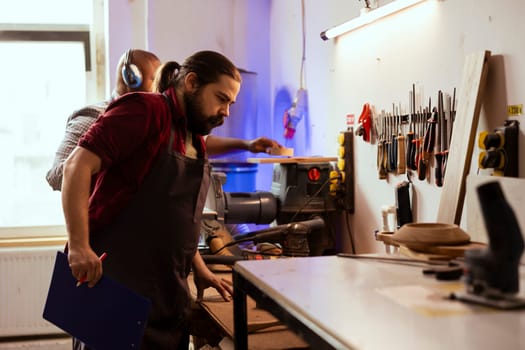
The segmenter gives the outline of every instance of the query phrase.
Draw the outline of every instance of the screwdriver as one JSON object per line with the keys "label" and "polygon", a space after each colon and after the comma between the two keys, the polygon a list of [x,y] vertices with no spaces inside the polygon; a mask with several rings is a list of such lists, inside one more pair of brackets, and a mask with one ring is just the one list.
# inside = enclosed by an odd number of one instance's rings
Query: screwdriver
{"label": "screwdriver", "polygon": [[409,93],[411,106],[409,126],[409,130],[406,135],[407,139],[407,167],[412,170],[416,170],[417,169],[415,161],[415,144],[413,141],[415,137],[413,127],[414,127],[415,111],[415,84],[413,84],[412,91],[413,92]]}
{"label": "screwdriver", "polygon": [[417,129],[418,131],[416,136],[413,142],[415,151],[414,152],[414,161],[416,169],[419,175],[419,169],[421,161],[422,148],[423,142],[422,134],[423,126],[422,124],[424,115],[423,113],[418,112],[416,113],[417,121]]}
{"label": "screwdriver", "polygon": [[443,186],[443,163],[444,153],[442,147],[442,141],[444,124],[443,107],[443,95],[442,91],[438,91],[438,109],[437,132],[437,136],[436,147],[437,151],[435,154],[436,165],[435,168],[435,180],[436,186],[441,187]]}
{"label": "screwdriver", "polygon": [[385,120],[385,124],[386,128],[385,133],[385,146],[384,150],[385,158],[384,160],[385,164],[385,168],[387,172],[391,172],[392,170],[391,163],[392,141],[390,137],[389,136],[391,128],[391,124],[389,119],[388,114],[383,111],[383,115]]}
{"label": "screwdriver", "polygon": [[397,148],[398,150],[397,143],[397,138],[395,122],[395,117],[396,116],[392,115],[390,116],[391,122],[391,131],[392,135],[391,137],[392,143],[391,141],[390,156],[389,160],[390,162],[390,170],[394,173],[397,169]]}
{"label": "screwdriver", "polygon": [[427,173],[427,169],[429,168],[430,160],[433,151],[435,140],[435,127],[437,119],[437,109],[435,106],[432,111],[431,117],[428,121],[428,123],[424,137],[423,145],[423,149],[420,163],[418,169],[418,178],[421,180],[425,180]]}
{"label": "screwdriver", "polygon": [[385,128],[383,114],[382,116],[378,116],[378,133],[379,137],[377,149],[377,164],[379,179],[387,179],[387,174],[384,162],[385,152],[384,130]]}
{"label": "screwdriver", "polygon": [[397,154],[397,173],[400,174],[405,174],[406,172],[406,138],[403,134],[401,129],[401,125],[402,117],[400,109],[399,108],[397,119],[398,117],[398,130],[397,145],[398,143],[397,149],[398,153]]}
{"label": "screwdriver", "polygon": [[383,134],[383,169],[386,174],[388,171],[388,163],[389,165],[388,158],[389,147],[388,144],[388,128],[387,119],[384,111],[380,111],[383,118],[383,123],[384,127]]}
{"label": "screwdriver", "polygon": [[[417,145],[418,143],[418,151],[416,157],[417,167],[418,179],[421,180],[425,180],[426,176],[426,170],[427,172],[426,163],[423,158],[424,140],[423,136],[418,139]],[[425,136],[426,138],[426,133]]]}

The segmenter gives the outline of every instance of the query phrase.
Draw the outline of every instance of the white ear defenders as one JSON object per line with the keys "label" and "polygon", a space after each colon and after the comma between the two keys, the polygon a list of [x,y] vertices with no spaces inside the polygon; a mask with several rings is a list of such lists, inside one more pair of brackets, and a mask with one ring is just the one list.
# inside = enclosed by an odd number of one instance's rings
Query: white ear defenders
{"label": "white ear defenders", "polygon": [[122,77],[124,82],[129,88],[134,89],[139,88],[142,84],[142,75],[139,69],[136,65],[132,63],[132,56],[133,50],[129,49],[126,53],[124,64],[122,68]]}

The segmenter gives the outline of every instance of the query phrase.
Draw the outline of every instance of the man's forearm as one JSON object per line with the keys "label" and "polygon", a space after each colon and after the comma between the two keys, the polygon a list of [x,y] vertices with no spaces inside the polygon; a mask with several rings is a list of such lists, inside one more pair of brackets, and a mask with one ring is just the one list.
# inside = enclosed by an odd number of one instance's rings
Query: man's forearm
{"label": "man's forearm", "polygon": [[195,272],[201,272],[207,270],[208,268],[205,263],[199,251],[197,249],[196,253],[193,258],[192,262],[193,268]]}
{"label": "man's forearm", "polygon": [[206,147],[209,155],[215,155],[228,153],[245,150],[249,150],[249,141],[237,138],[225,137],[209,135],[206,139]]}
{"label": "man's forearm", "polygon": [[75,249],[83,249],[89,247],[88,216],[90,190],[91,186],[91,178],[94,172],[96,172],[100,160],[94,159],[89,159],[95,156],[91,153],[86,155],[86,151],[82,150],[76,149],[68,160],[64,164],[64,173],[62,188],[62,202],[68,235],[69,247]]}
{"label": "man's forearm", "polygon": [[84,248],[89,245],[88,222],[88,215],[90,179],[90,174],[84,174],[78,169],[72,169],[65,166],[64,169],[65,176],[62,186],[62,200],[68,238],[70,248]]}

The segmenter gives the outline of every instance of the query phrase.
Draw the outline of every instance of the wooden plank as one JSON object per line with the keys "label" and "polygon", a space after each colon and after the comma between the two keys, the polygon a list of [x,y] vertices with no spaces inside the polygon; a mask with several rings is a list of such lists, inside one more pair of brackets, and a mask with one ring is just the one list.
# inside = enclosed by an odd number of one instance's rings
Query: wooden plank
{"label": "wooden plank", "polygon": [[261,164],[266,163],[311,163],[334,162],[337,161],[337,157],[286,157],[284,158],[248,158],[246,162],[253,163],[257,163]]}
{"label": "wooden plank", "polygon": [[444,180],[444,184],[442,188],[437,221],[441,223],[460,224],[466,190],[466,177],[469,171],[482,102],[488,70],[488,61],[490,57],[490,50],[467,55],[464,65],[462,81],[458,91],[458,105],[449,152]]}
{"label": "wooden plank", "polygon": [[292,148],[280,147],[282,148],[271,148],[269,154],[271,155],[280,156],[284,156],[293,157],[294,155],[294,149]]}

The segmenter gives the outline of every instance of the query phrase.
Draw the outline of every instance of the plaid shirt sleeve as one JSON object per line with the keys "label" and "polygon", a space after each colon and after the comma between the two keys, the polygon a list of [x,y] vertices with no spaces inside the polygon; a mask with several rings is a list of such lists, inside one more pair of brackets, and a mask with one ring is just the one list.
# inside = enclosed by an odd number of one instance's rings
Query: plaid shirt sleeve
{"label": "plaid shirt sleeve", "polygon": [[57,191],[61,190],[63,171],[63,166],[66,159],[77,145],[80,138],[90,127],[101,113],[103,113],[105,106],[101,105],[97,105],[84,108],[72,114],[68,119],[64,137],[56,152],[53,165],[46,175],[46,179],[53,190]]}

